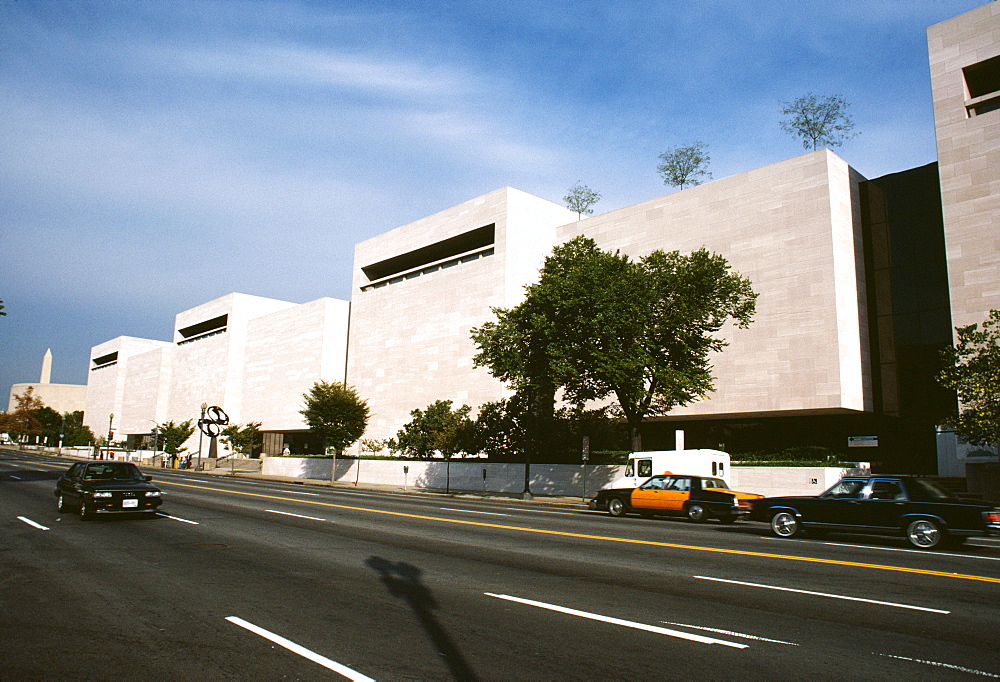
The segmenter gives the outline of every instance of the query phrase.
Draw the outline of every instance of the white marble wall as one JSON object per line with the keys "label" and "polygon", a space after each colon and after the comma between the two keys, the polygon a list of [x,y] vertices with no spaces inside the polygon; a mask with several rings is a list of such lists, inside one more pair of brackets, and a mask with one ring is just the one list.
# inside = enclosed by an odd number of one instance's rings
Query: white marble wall
{"label": "white marble wall", "polygon": [[871,396],[857,186],[860,176],[830,150],[821,150],[720,180],[690,188],[560,228],[562,240],[581,233],[596,240],[601,249],[620,249],[635,259],[657,249],[687,253],[702,247],[725,256],[734,270],[749,278],[759,296],[754,321],[747,330],[723,330],[731,345],[713,359],[717,389],[707,399],[672,411],[671,416],[802,414],[871,410]]}
{"label": "white marble wall", "polygon": [[967,103],[971,104],[962,69],[1000,54],[1000,3],[990,2],[976,9],[929,28],[928,39],[934,112],[942,193],[946,245],[951,292],[952,322],[955,327],[983,322],[991,309],[1000,309],[1000,152],[1000,109],[970,117]]}

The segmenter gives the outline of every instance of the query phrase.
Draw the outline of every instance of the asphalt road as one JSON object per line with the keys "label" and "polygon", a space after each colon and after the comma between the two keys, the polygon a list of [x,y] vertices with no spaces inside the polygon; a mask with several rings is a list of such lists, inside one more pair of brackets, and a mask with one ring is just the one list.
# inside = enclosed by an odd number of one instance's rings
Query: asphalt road
{"label": "asphalt road", "polygon": [[0,452],[0,679],[470,679],[947,679],[1000,677],[1000,542],[986,539],[958,552],[909,551],[901,540],[841,536],[822,541],[772,539],[762,524],[702,525],[671,519],[615,518],[566,506],[408,494],[225,478],[186,472],[150,471],[166,493],[161,515],[148,519],[106,516],[89,522],[56,511],[52,489],[67,460],[8,450]]}

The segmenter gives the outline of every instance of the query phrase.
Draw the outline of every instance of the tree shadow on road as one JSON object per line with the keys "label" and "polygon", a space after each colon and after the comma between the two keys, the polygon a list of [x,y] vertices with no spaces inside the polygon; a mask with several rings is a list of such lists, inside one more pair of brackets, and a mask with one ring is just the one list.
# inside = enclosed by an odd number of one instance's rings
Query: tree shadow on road
{"label": "tree shadow on road", "polygon": [[411,608],[439,654],[442,655],[454,679],[474,681],[478,679],[447,633],[432,612],[438,607],[429,589],[420,582],[421,570],[413,565],[403,562],[393,562],[373,555],[365,563],[379,574],[381,580],[392,596],[403,599]]}

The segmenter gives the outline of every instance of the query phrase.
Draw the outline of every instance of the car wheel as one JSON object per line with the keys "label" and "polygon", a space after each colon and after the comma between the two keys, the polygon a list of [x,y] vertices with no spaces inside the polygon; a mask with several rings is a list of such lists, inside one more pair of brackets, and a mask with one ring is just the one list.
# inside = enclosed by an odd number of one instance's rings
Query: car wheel
{"label": "car wheel", "polygon": [[89,507],[84,500],[81,500],[79,507],[79,515],[81,520],[85,521],[91,519],[91,511]]}
{"label": "car wheel", "polygon": [[944,541],[945,535],[937,523],[928,519],[917,519],[908,525],[906,531],[906,539],[915,547],[921,549],[931,549],[936,547]]}
{"label": "car wheel", "polygon": [[707,516],[707,512],[703,505],[696,503],[691,503],[686,509],[687,518],[691,521],[700,523],[706,520]]}
{"label": "car wheel", "polygon": [[57,510],[64,513],[70,511],[70,509],[64,496],[60,494],[57,498]]}
{"label": "car wheel", "polygon": [[777,536],[785,538],[789,538],[794,537],[801,532],[801,525],[793,513],[784,511],[779,511],[771,517],[770,526],[773,533]]}
{"label": "car wheel", "polygon": [[613,497],[608,500],[608,511],[610,515],[617,517],[625,516],[627,511],[627,507],[623,499],[619,497]]}

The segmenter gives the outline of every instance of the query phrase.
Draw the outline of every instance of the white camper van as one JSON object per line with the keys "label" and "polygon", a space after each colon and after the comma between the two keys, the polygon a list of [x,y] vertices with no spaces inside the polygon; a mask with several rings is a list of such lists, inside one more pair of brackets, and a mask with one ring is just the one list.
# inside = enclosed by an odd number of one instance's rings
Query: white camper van
{"label": "white camper van", "polygon": [[728,486],[728,475],[730,464],[730,454],[721,451],[708,449],[695,449],[691,450],[656,451],[631,453],[623,476],[604,486],[605,489],[633,488],[637,487],[654,475],[663,474],[683,474],[715,477],[725,479]]}

